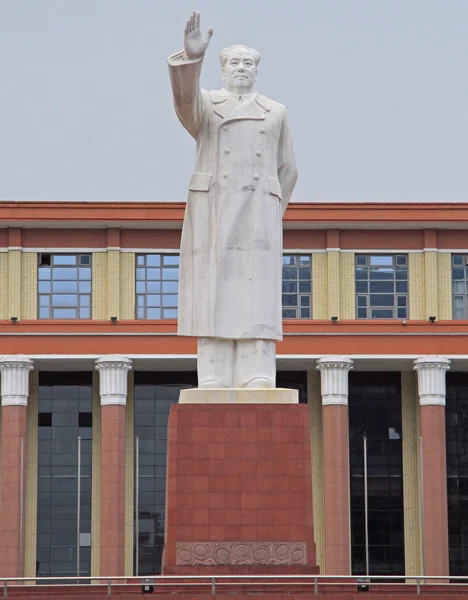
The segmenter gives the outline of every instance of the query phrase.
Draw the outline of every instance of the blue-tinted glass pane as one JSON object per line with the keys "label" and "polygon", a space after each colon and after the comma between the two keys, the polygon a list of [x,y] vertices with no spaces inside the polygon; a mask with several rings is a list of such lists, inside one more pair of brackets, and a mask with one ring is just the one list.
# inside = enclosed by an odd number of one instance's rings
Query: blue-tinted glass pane
{"label": "blue-tinted glass pane", "polygon": [[47,296],[40,296],[39,299],[39,306],[42,307],[49,307],[50,300],[50,296],[46,295]]}
{"label": "blue-tinted glass pane", "polygon": [[282,278],[285,280],[293,280],[297,279],[297,268],[283,267]]}
{"label": "blue-tinted glass pane", "polygon": [[408,270],[406,269],[397,269],[396,272],[395,277],[396,275],[396,279],[403,280],[407,280],[408,278]]}
{"label": "blue-tinted glass pane", "polygon": [[463,265],[463,255],[453,255],[453,264],[456,265]]}
{"label": "blue-tinted glass pane", "polygon": [[359,255],[357,256],[356,257],[356,265],[361,266],[366,266],[367,256],[363,255]]}
{"label": "blue-tinted glass pane", "polygon": [[73,267],[69,268],[62,267],[64,268],[57,267],[52,269],[52,276],[54,280],[77,280],[77,273],[78,269]]}
{"label": "blue-tinted glass pane", "polygon": [[49,318],[50,316],[50,312],[49,308],[41,307],[39,310],[39,317],[42,318]]}
{"label": "blue-tinted glass pane", "polygon": [[137,306],[140,307],[144,307],[145,301],[145,297],[142,295],[138,295],[137,298]]}
{"label": "blue-tinted glass pane", "polygon": [[298,289],[298,285],[297,281],[289,280],[287,280],[282,282],[282,289],[283,293],[297,293]]}
{"label": "blue-tinted glass pane", "polygon": [[367,318],[367,309],[365,308],[358,308],[358,318]]}
{"label": "blue-tinted glass pane", "polygon": [[357,303],[358,301],[358,307],[366,307],[367,303],[367,297],[363,296],[358,296]]}
{"label": "blue-tinted glass pane", "polygon": [[161,297],[158,295],[147,295],[147,306],[150,307],[159,307],[161,304]]}
{"label": "blue-tinted glass pane", "polygon": [[299,278],[303,280],[310,280],[311,278],[311,270],[307,268],[299,268]]}
{"label": "blue-tinted glass pane", "polygon": [[148,254],[146,257],[146,265],[149,267],[160,267],[161,263],[161,255],[157,254]]}
{"label": "blue-tinted glass pane", "polygon": [[41,280],[49,280],[51,277],[51,268],[49,267],[40,267],[38,271],[38,278]]}
{"label": "blue-tinted glass pane", "polygon": [[298,301],[297,303],[298,298],[297,295],[293,294],[283,294],[282,297],[282,305],[285,306],[297,306]]}
{"label": "blue-tinted glass pane", "polygon": [[371,267],[372,266],[392,266],[393,264],[393,257],[391,256],[377,255],[369,257]]}
{"label": "blue-tinted glass pane", "polygon": [[370,297],[370,306],[377,306],[381,307],[388,306],[393,306],[394,304],[395,298],[393,294],[379,294],[375,295],[371,294]]}
{"label": "blue-tinted glass pane", "polygon": [[146,277],[146,269],[144,268],[137,268],[136,271],[136,279],[141,281],[142,280],[144,281]]}
{"label": "blue-tinted glass pane", "polygon": [[288,309],[283,309],[282,314],[283,312],[283,318],[287,319],[290,318],[296,318],[296,310]]}
{"label": "blue-tinted glass pane", "polygon": [[299,292],[304,293],[311,293],[311,282],[309,281],[300,281],[299,284]]}
{"label": "blue-tinted glass pane", "polygon": [[162,271],[162,278],[166,280],[178,280],[178,276],[179,270],[175,268],[163,268]]}
{"label": "blue-tinted glass pane", "polygon": [[170,307],[177,306],[178,300],[178,296],[174,294],[172,295],[163,295],[162,298],[162,306],[166,307]]}
{"label": "blue-tinted glass pane", "polygon": [[166,309],[168,308],[164,309],[164,313],[163,318],[171,319],[172,318],[177,318],[177,309]]}
{"label": "blue-tinted glass pane", "polygon": [[406,266],[407,262],[407,256],[405,255],[398,255],[396,258],[396,265],[399,266]]}
{"label": "blue-tinted glass pane", "polygon": [[366,280],[368,277],[368,270],[364,268],[356,268],[356,280]]}
{"label": "blue-tinted glass pane", "polygon": [[283,255],[283,265],[295,265],[296,263],[296,256],[294,255]]}
{"label": "blue-tinted glass pane", "polygon": [[139,294],[144,294],[146,291],[146,286],[145,282],[139,281],[136,284],[136,292]]}
{"label": "blue-tinted glass pane", "polygon": [[398,308],[398,318],[406,318],[407,316],[407,309],[405,308]]}
{"label": "blue-tinted glass pane", "polygon": [[159,281],[148,281],[146,285],[146,289],[147,293],[151,293],[152,294],[161,292],[161,282]]}
{"label": "blue-tinted glass pane", "polygon": [[394,281],[370,281],[370,293],[394,293]]}
{"label": "blue-tinted glass pane", "polygon": [[407,303],[407,297],[405,296],[399,296],[397,299],[397,303],[399,307],[406,307]]}
{"label": "blue-tinted glass pane", "polygon": [[[144,314],[144,308],[140,307],[137,310],[137,319],[144,319],[145,315]],[[148,318],[150,318],[149,316]]]}
{"label": "blue-tinted glass pane", "polygon": [[385,310],[373,309],[371,312],[371,318],[378,318],[376,319],[382,318],[384,319],[389,318],[393,318],[393,310]]}
{"label": "blue-tinted glass pane", "polygon": [[356,292],[359,293],[368,293],[368,282],[366,281],[357,281],[356,284]]}
{"label": "blue-tinted glass pane", "polygon": [[179,265],[179,255],[165,255],[163,258],[163,262],[164,266],[170,266]]}
{"label": "blue-tinted glass pane", "polygon": [[80,295],[80,306],[83,307],[89,307],[90,305],[90,296],[86,295],[82,295],[81,297]]}
{"label": "blue-tinted glass pane", "polygon": [[38,292],[41,293],[50,293],[51,291],[51,285],[50,281],[39,281],[38,284]]}
{"label": "blue-tinted glass pane", "polygon": [[147,318],[150,319],[160,319],[161,317],[161,312],[159,308],[147,308]]}
{"label": "blue-tinted glass pane", "polygon": [[396,287],[396,292],[399,293],[407,293],[408,289],[408,282],[406,281],[396,281],[395,285]]}
{"label": "blue-tinted glass pane", "polygon": [[310,305],[310,297],[306,296],[301,296],[300,301],[301,308],[302,307],[309,307]]}
{"label": "blue-tinted glass pane", "polygon": [[301,308],[301,318],[310,318],[310,308]]}
{"label": "blue-tinted glass pane", "polygon": [[76,255],[54,255],[53,258],[53,265],[76,265],[77,261],[77,259]]}
{"label": "blue-tinted glass pane", "polygon": [[176,281],[164,281],[162,284],[162,292],[165,293],[177,293],[178,291],[178,282]]}
{"label": "blue-tinted glass pane", "polygon": [[80,281],[79,284],[79,289],[80,293],[91,293],[91,281]]}
{"label": "blue-tinted glass pane", "polygon": [[76,318],[76,309],[55,308],[54,310],[53,308],[53,318],[60,319],[68,319],[68,318],[72,319]]}
{"label": "blue-tinted glass pane", "polygon": [[393,279],[395,274],[393,269],[377,268],[370,268],[369,271],[370,279],[373,280],[389,280]]}
{"label": "blue-tinted glass pane", "polygon": [[82,265],[90,265],[91,263],[91,256],[89,255],[80,255],[79,260],[79,264]]}
{"label": "blue-tinted glass pane", "polygon": [[145,264],[145,256],[143,255],[137,255],[136,259],[136,264],[139,266],[144,266]]}
{"label": "blue-tinted glass pane", "polygon": [[57,294],[52,296],[52,306],[57,307],[70,307],[78,305],[78,299],[76,295]]}
{"label": "blue-tinted glass pane", "polygon": [[301,256],[299,260],[300,265],[306,266],[310,266],[311,262],[311,256],[309,255],[303,255],[305,256]]}
{"label": "blue-tinted glass pane", "polygon": [[52,293],[66,293],[70,294],[77,293],[78,289],[78,285],[76,281],[53,281],[52,286]]}
{"label": "blue-tinted glass pane", "polygon": [[464,279],[464,269],[454,269],[456,268],[452,269],[452,278],[455,280],[459,280]]}
{"label": "blue-tinted glass pane", "polygon": [[91,269],[89,268],[80,268],[79,271],[79,279],[82,280],[91,280]]}
{"label": "blue-tinted glass pane", "polygon": [[149,280],[159,280],[161,277],[161,269],[157,268],[147,268],[146,271],[146,278]]}

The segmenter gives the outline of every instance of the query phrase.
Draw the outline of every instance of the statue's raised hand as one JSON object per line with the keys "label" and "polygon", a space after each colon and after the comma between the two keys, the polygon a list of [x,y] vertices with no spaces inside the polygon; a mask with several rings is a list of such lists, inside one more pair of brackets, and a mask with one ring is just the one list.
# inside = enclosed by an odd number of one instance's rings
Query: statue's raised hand
{"label": "statue's raised hand", "polygon": [[197,59],[203,56],[210,42],[213,32],[213,28],[209,28],[206,35],[201,35],[200,24],[200,12],[193,11],[186,24],[184,35],[184,48],[187,58],[192,59]]}

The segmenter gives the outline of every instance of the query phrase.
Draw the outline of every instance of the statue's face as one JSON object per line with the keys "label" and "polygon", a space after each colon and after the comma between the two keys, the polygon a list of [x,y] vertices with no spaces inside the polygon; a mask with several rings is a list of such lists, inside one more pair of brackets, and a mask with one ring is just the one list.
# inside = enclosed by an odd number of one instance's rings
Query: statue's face
{"label": "statue's face", "polygon": [[253,55],[248,49],[239,48],[235,48],[228,53],[226,62],[223,68],[223,79],[227,90],[234,93],[247,94],[253,89],[256,79],[257,69]]}

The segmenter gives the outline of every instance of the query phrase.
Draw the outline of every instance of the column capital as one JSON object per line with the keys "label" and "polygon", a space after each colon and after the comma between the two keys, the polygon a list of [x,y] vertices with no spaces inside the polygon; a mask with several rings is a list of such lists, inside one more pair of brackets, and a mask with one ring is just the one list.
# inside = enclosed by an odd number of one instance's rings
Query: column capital
{"label": "column capital", "polygon": [[418,373],[418,390],[420,406],[434,405],[445,406],[446,402],[446,372],[450,367],[451,362],[448,358],[441,356],[423,356],[414,360],[413,369]]}
{"label": "column capital", "polygon": [[1,388],[1,400],[2,406],[27,406],[29,391],[29,373],[33,368],[33,360],[23,355],[8,355],[0,358]]}
{"label": "column capital", "polygon": [[128,372],[132,367],[132,361],[127,357],[120,355],[108,355],[98,358],[95,362],[95,366],[100,374],[100,386],[101,406],[110,405],[126,405],[127,397],[127,392]]}
{"label": "column capital", "polygon": [[317,359],[317,368],[321,373],[321,386],[322,406],[331,405],[348,405],[348,373],[353,367],[353,361],[348,357],[340,355],[331,355]]}

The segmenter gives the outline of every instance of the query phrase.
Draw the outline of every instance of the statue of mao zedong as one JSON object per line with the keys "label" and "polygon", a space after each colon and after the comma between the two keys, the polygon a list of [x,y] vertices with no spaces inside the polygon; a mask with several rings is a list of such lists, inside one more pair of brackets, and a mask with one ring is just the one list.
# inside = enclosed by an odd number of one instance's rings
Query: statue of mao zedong
{"label": "statue of mao zedong", "polygon": [[223,89],[208,91],[200,88],[199,80],[204,56],[213,32],[211,27],[205,35],[201,33],[199,12],[193,12],[185,25],[184,50],[170,56],[168,60],[175,110],[180,121],[196,142],[196,165],[191,177],[181,240],[180,261],[178,335],[198,337],[198,370],[199,388],[239,387],[262,388],[275,387],[276,341],[282,339],[281,283],[282,279],[282,217],[298,177],[285,107],[258,93],[255,88],[260,55],[256,50],[240,45],[231,46],[220,53],[224,85]]}

